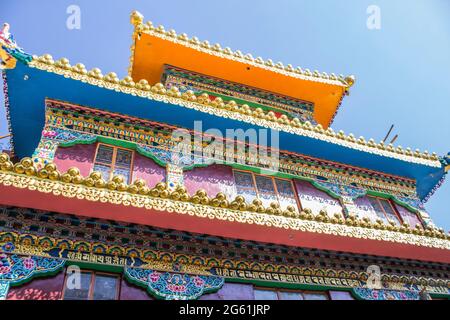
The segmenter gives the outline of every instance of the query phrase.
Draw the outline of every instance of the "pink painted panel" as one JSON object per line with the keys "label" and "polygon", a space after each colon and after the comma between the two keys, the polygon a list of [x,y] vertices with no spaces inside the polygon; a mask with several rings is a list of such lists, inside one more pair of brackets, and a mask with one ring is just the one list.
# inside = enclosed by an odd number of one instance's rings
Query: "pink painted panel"
{"label": "pink painted panel", "polygon": [[146,291],[145,289],[134,285],[127,282],[126,280],[122,279],[121,284],[121,288],[120,293],[119,300],[154,300]]}
{"label": "pink painted panel", "polygon": [[395,204],[394,204],[403,221],[408,223],[409,224],[411,228],[415,228],[417,224],[418,225],[422,227],[424,226],[422,224],[416,213],[414,213],[410,211],[402,206]]}
{"label": "pink painted panel", "polygon": [[302,208],[307,208],[311,209],[313,214],[316,215],[324,208],[330,216],[334,215],[336,213],[342,214],[343,210],[342,206],[338,200],[332,197],[323,191],[319,190],[310,183],[306,181],[298,180],[294,180],[298,195]]}
{"label": "pink painted panel", "polygon": [[54,162],[57,166],[60,172],[66,172],[69,168],[74,167],[79,168],[81,175],[85,177],[89,175],[93,166],[96,149],[97,144],[83,145],[81,144],[70,147],[64,148],[59,146],[57,150],[56,149]]}
{"label": "pink painted panel", "polygon": [[165,180],[166,173],[166,169],[156,164],[153,160],[143,156],[135,152],[134,159],[133,171],[132,178],[132,182],[138,179],[142,179],[146,181],[148,186],[152,188],[158,183]]}
{"label": "pink painted panel", "polygon": [[47,278],[35,279],[21,286],[15,287],[10,288],[9,292],[7,296],[7,300],[60,300],[62,296],[62,293],[64,285],[64,272],[60,272],[54,277]]}
{"label": "pink painted panel", "polygon": [[224,165],[219,165],[215,164],[204,168],[197,168],[184,172],[184,182],[189,194],[193,195],[198,189],[204,189],[207,193],[209,197],[214,197],[217,193],[222,192],[226,194],[229,199],[234,199],[236,195],[234,184],[233,172],[231,167]]}

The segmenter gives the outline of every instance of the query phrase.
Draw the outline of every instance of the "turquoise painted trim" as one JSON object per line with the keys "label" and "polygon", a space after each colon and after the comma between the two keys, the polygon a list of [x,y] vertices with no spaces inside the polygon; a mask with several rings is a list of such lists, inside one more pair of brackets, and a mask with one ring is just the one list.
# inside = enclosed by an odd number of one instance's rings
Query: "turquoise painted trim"
{"label": "turquoise painted trim", "polygon": [[[148,295],[156,299],[161,300],[167,300],[162,296],[158,295],[156,291],[151,290],[150,286],[146,283],[130,278],[126,271],[125,273],[125,269],[124,267],[123,273],[124,279],[128,282],[132,284],[140,287],[146,291]],[[192,300],[197,300],[201,298],[202,295],[214,293],[218,291],[222,288],[225,281],[223,281],[221,287],[217,288],[212,288],[204,289],[202,294],[200,296]]]}
{"label": "turquoise painted trim", "polygon": [[50,278],[55,276],[65,269],[65,264],[62,265],[62,266],[55,270],[47,272],[41,273],[43,272],[36,273],[32,276],[31,277],[18,282],[10,283],[11,288],[12,287],[15,287],[20,286],[33,281],[34,279],[43,278]]}

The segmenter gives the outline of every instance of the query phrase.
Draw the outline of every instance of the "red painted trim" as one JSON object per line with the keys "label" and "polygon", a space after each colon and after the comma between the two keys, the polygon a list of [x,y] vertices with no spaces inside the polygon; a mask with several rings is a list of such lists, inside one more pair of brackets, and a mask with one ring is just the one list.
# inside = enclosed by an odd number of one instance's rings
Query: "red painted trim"
{"label": "red painted trim", "polygon": [[211,219],[179,214],[112,204],[63,197],[9,186],[0,186],[0,203],[5,205],[25,207],[76,215],[152,226],[231,238],[303,247],[347,252],[435,262],[450,263],[450,250],[417,246],[376,240],[360,239],[285,229]]}

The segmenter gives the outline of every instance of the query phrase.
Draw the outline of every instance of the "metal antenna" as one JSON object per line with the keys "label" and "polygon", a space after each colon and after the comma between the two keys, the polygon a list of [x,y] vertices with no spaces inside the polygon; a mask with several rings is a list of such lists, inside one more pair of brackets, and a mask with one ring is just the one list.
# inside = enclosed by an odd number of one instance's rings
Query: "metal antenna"
{"label": "metal antenna", "polygon": [[394,127],[394,124],[392,124],[388,132],[383,140],[383,142],[386,142],[387,139],[391,133]]}
{"label": "metal antenna", "polygon": [[396,134],[392,140],[391,139],[390,144],[392,144],[397,140],[398,136],[398,134]]}

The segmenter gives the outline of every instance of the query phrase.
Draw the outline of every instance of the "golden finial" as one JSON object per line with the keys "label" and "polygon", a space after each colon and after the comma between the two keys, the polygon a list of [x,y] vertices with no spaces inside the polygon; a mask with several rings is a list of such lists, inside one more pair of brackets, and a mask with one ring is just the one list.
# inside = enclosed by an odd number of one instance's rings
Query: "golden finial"
{"label": "golden finial", "polygon": [[144,19],[144,16],[139,12],[135,10],[131,13],[130,20],[131,24],[136,27],[137,26],[142,24]]}
{"label": "golden finial", "polygon": [[349,75],[351,76],[348,76],[344,79],[348,86],[348,88],[349,88],[354,85],[355,81],[356,80],[354,75]]}

